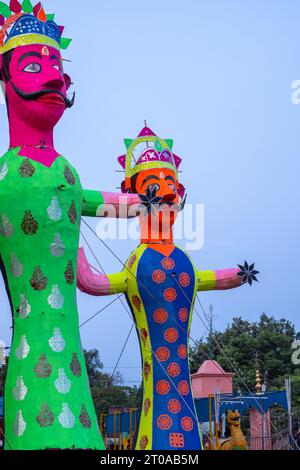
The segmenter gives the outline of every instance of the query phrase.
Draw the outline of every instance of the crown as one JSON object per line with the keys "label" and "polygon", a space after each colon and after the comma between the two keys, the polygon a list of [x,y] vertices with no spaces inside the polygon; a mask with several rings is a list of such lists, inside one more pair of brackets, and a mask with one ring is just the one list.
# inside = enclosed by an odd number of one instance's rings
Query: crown
{"label": "crown", "polygon": [[182,159],[173,153],[173,139],[162,139],[155,134],[146,124],[136,139],[124,139],[125,144],[128,152],[117,159],[119,163],[125,171],[125,190],[130,189],[130,178],[141,171],[154,168],[166,168],[174,170],[174,171],[178,180],[178,170],[181,163]]}
{"label": "crown", "polygon": [[62,37],[64,27],[57,25],[54,20],[54,14],[50,14],[46,15],[45,11],[40,2],[33,6],[31,0],[25,0],[21,3],[17,0],[10,0],[9,6],[0,0],[0,53],[4,53],[19,46],[34,44],[41,44],[51,46],[58,50],[63,49],[67,49],[71,42],[71,39]]}

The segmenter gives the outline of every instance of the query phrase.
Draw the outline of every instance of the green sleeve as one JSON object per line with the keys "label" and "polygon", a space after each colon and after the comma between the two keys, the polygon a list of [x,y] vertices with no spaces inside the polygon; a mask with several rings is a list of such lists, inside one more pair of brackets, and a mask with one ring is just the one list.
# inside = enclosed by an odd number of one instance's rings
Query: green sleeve
{"label": "green sleeve", "polygon": [[90,190],[84,190],[84,196],[82,214],[84,216],[96,217],[99,210],[104,203],[104,199],[102,194],[100,191]]}

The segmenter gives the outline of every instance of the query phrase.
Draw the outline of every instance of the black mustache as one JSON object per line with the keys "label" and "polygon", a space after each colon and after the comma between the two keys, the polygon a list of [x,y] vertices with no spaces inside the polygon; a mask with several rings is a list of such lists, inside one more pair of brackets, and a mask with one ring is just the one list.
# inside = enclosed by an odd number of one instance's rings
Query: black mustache
{"label": "black mustache", "polygon": [[66,108],[70,108],[74,105],[75,99],[75,91],[73,94],[72,98],[70,99],[61,92],[57,90],[53,90],[49,89],[41,90],[36,92],[28,93],[25,92],[20,89],[11,81],[11,84],[14,90],[19,96],[25,100],[29,101],[33,101],[36,100],[41,97],[50,94],[56,94],[63,98]]}

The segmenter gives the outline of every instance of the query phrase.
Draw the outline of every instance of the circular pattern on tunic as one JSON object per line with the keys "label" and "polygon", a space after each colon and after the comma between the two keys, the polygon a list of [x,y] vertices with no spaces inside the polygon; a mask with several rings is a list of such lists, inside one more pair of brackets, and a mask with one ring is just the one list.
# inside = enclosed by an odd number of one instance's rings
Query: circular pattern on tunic
{"label": "circular pattern on tunic", "polygon": [[173,362],[169,364],[167,368],[168,375],[172,377],[178,377],[180,375],[181,369],[180,371],[180,366],[175,362]]}
{"label": "circular pattern on tunic", "polygon": [[170,357],[170,352],[168,348],[165,347],[161,347],[157,349],[155,355],[157,359],[161,362],[166,362]]}
{"label": "circular pattern on tunic", "polygon": [[183,429],[183,430],[188,432],[193,430],[194,424],[192,418],[188,417],[183,417],[181,420],[181,425]]}
{"label": "circular pattern on tunic", "polygon": [[178,386],[178,390],[181,395],[188,395],[189,393],[189,386],[187,381],[183,380],[184,381],[179,382]]}
{"label": "circular pattern on tunic", "polygon": [[186,322],[188,318],[188,309],[186,308],[181,308],[179,312],[179,318],[182,322]]}
{"label": "circular pattern on tunic", "polygon": [[175,301],[177,297],[177,293],[175,289],[173,288],[167,288],[164,292],[164,298],[167,302],[171,302],[170,303]]}
{"label": "circular pattern on tunic", "polygon": [[155,270],[152,274],[152,279],[156,284],[160,284],[164,282],[165,282],[166,278],[166,274],[161,270]]}
{"label": "circular pattern on tunic", "polygon": [[184,273],[180,274],[179,278],[179,282],[182,287],[187,287],[189,286],[191,281],[190,277],[187,273]]}
{"label": "circular pattern on tunic", "polygon": [[161,395],[167,395],[169,392],[171,387],[170,383],[166,380],[162,379],[164,380],[159,380],[156,384],[156,391]]}
{"label": "circular pattern on tunic", "polygon": [[171,417],[169,415],[165,414],[161,414],[157,419],[157,425],[159,429],[164,430],[168,430],[172,427],[173,421]]}
{"label": "circular pattern on tunic", "polygon": [[175,264],[174,260],[168,257],[164,257],[166,258],[163,258],[162,263],[162,267],[166,270],[171,270],[175,268]]}
{"label": "circular pattern on tunic", "polygon": [[159,324],[163,324],[167,321],[168,317],[168,313],[165,309],[161,308],[160,308],[156,310],[155,311],[153,317],[155,322]]}
{"label": "circular pattern on tunic", "polygon": [[168,406],[169,413],[170,412],[174,414],[178,414],[181,410],[181,405],[179,401],[175,399],[171,399],[171,401],[170,399],[167,406]]}
{"label": "circular pattern on tunic", "polygon": [[187,355],[187,349],[186,345],[183,344],[179,346],[177,352],[178,352],[178,356],[182,359],[186,359]]}
{"label": "circular pattern on tunic", "polygon": [[164,339],[168,342],[171,343],[175,343],[178,339],[178,331],[174,328],[169,328],[165,331],[164,335]]}

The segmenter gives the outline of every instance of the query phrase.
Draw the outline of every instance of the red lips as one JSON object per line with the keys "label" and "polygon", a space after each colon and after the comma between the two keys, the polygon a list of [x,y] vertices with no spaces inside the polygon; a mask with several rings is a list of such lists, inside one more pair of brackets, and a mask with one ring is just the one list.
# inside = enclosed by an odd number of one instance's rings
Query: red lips
{"label": "red lips", "polygon": [[65,105],[64,99],[59,94],[53,93],[49,93],[38,98],[38,101],[47,104],[54,105],[58,105],[60,106]]}

